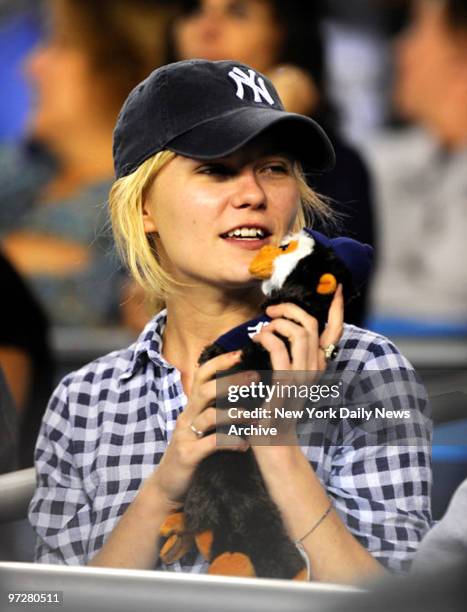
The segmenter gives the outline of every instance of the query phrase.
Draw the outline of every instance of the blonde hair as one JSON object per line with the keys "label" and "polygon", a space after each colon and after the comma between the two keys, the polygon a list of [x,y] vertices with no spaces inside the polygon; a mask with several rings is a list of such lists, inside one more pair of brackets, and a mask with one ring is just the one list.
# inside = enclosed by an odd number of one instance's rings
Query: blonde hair
{"label": "blonde hair", "polygon": [[[165,150],[154,155],[145,161],[132,173],[115,181],[110,191],[109,200],[111,223],[118,252],[134,278],[145,292],[151,308],[154,312],[163,307],[167,296],[174,293],[183,284],[177,281],[163,269],[158,255],[154,236],[145,233],[143,221],[143,209],[144,199],[153,181],[164,166],[177,155],[173,152]],[[300,166],[297,162],[294,166],[294,174],[299,186],[301,204],[293,228],[294,233],[316,220],[329,221],[332,217],[327,201],[316,193],[307,183]]]}

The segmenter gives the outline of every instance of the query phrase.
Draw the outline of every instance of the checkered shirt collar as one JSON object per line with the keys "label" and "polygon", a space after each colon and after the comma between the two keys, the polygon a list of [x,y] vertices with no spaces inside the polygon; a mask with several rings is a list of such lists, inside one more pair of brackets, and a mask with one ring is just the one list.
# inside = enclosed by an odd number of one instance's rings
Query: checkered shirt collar
{"label": "checkered shirt collar", "polygon": [[154,318],[149,321],[135,343],[131,346],[132,352],[127,369],[120,375],[119,380],[129,380],[148,359],[158,366],[166,370],[170,370],[174,367],[166,361],[162,355],[162,350],[163,334],[167,318],[167,310],[163,309]]}

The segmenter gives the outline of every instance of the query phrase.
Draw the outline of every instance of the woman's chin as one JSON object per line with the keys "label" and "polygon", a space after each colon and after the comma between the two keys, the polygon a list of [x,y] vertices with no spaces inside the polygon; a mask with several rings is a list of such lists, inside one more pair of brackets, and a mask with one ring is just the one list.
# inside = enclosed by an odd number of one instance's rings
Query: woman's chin
{"label": "woman's chin", "polygon": [[260,281],[252,277],[248,270],[240,274],[226,278],[222,285],[229,290],[238,290],[253,289],[258,288],[256,289],[260,290]]}

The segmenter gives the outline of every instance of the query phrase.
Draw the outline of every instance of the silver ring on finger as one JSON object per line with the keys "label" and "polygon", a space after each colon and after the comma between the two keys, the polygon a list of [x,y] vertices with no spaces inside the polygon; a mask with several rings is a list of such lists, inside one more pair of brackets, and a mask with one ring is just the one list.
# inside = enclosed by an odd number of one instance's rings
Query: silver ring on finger
{"label": "silver ring on finger", "polygon": [[204,432],[196,428],[192,422],[190,425],[190,428],[197,437],[199,439],[203,437],[204,436]]}
{"label": "silver ring on finger", "polygon": [[325,359],[327,362],[330,361],[335,360],[338,354],[338,350],[337,346],[331,343],[325,347],[320,347],[322,351],[323,349]]}

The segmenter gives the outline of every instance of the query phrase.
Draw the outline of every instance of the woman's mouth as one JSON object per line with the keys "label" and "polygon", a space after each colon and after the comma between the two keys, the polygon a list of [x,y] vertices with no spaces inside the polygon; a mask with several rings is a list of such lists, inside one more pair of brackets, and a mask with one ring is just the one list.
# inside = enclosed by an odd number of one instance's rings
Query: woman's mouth
{"label": "woman's mouth", "polygon": [[234,246],[249,250],[253,250],[258,249],[269,243],[269,239],[272,233],[263,227],[253,226],[242,226],[220,235],[221,238]]}

